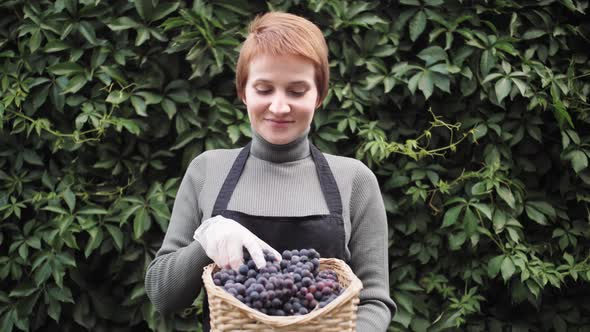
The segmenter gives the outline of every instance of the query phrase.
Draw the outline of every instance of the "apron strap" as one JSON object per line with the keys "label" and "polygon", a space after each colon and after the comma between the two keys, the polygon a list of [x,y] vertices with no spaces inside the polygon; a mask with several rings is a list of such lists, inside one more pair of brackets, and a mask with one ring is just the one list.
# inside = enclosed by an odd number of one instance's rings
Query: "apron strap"
{"label": "apron strap", "polygon": [[342,203],[340,193],[336,183],[335,179],[326,159],[322,153],[310,142],[310,150],[315,163],[321,188],[330,212],[329,214],[341,216],[342,214]]}
{"label": "apron strap", "polygon": [[218,195],[212,212],[212,217],[221,214],[221,211],[226,210],[229,202],[240,177],[246,162],[249,155],[251,143],[250,141],[240,152],[237,157],[233,164],[227,177],[226,178]]}
{"label": "apron strap", "polygon": [[[342,206],[341,197],[335,179],[326,159],[322,153],[310,142],[310,147],[311,155],[315,165],[321,189],[325,199],[331,215],[342,216]],[[212,216],[220,215],[222,211],[226,210],[229,202],[243,170],[250,152],[251,141],[239,153],[231,168],[229,173],[224,182],[214,205]]]}

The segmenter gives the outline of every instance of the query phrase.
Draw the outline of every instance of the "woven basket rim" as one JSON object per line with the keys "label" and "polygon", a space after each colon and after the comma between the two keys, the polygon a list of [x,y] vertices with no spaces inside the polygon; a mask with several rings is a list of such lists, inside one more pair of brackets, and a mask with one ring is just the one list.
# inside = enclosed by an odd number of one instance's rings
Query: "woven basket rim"
{"label": "woven basket rim", "polygon": [[334,258],[320,258],[320,265],[326,265],[335,266],[346,274],[350,281],[344,292],[323,308],[316,309],[305,315],[291,316],[270,316],[249,307],[227,292],[220,286],[214,285],[212,275],[217,265],[213,263],[206,266],[203,271],[202,277],[209,297],[214,296],[228,302],[252,319],[264,324],[274,327],[285,327],[310,321],[335,309],[353,299],[360,291],[363,287],[362,283],[359,278],[355,275],[347,264],[342,260]]}

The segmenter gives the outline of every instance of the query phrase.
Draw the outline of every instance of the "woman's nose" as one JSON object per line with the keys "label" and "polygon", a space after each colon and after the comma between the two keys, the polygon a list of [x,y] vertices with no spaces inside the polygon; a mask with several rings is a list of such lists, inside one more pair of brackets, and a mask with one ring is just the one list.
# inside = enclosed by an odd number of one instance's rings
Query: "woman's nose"
{"label": "woman's nose", "polygon": [[269,109],[272,113],[286,113],[290,111],[290,107],[285,97],[279,94],[277,94],[272,100]]}

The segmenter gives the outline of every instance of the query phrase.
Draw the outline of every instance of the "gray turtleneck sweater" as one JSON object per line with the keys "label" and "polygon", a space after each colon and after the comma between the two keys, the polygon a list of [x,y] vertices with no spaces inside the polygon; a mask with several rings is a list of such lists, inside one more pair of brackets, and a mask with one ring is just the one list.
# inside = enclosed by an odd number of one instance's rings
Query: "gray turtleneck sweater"
{"label": "gray turtleneck sweater", "polygon": [[[145,284],[147,294],[157,310],[165,314],[184,309],[192,304],[202,287],[202,269],[212,262],[198,242],[193,240],[193,232],[205,220],[211,217],[212,210],[219,191],[233,163],[241,149],[207,151],[196,157],[190,164],[182,181],[174,204],[170,222],[161,248],[147,270]],[[346,249],[346,256],[353,271],[363,283],[358,313],[357,332],[375,332],[386,331],[396,307],[389,295],[389,288],[387,220],[383,202],[376,177],[369,168],[356,159],[324,154],[333,173],[342,199]],[[329,214],[310,152],[307,133],[287,145],[273,145],[254,132],[250,154],[238,183],[228,205],[228,209],[254,215],[277,216],[299,216]]]}

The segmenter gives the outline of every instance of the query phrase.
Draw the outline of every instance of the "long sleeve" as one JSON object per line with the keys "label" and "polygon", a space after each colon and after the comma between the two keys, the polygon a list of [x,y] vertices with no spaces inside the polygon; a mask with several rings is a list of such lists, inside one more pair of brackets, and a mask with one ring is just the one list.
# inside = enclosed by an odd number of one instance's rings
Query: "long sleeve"
{"label": "long sleeve", "polygon": [[351,268],[363,283],[363,289],[360,293],[360,300],[358,312],[357,332],[382,332],[386,331],[396,310],[396,305],[390,297],[389,289],[387,223],[386,213],[376,176],[362,163],[357,169],[353,184],[350,206],[351,228],[351,236],[349,244],[351,255]]}
{"label": "long sleeve", "polygon": [[179,188],[174,204],[169,225],[161,247],[147,269],[145,280],[146,293],[158,311],[163,314],[176,312],[190,306],[198,295],[202,286],[202,272],[204,267],[211,262],[204,250],[192,237],[201,220],[201,215],[198,203],[198,196],[203,186],[204,178],[204,158],[197,157],[189,166]]}

